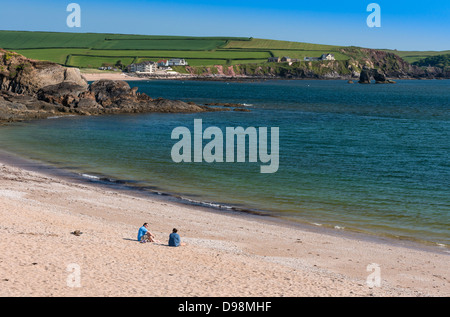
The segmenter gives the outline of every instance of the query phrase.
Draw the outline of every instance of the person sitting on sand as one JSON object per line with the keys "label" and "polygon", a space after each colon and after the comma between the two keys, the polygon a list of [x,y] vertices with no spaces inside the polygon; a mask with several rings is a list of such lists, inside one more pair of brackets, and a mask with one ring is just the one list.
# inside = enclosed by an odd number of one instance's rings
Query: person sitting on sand
{"label": "person sitting on sand", "polygon": [[186,244],[182,243],[181,244],[181,240],[179,234],[176,232],[179,231],[175,228],[174,228],[172,233],[169,236],[169,243],[168,241],[169,246],[177,247],[179,246],[183,246]]}
{"label": "person sitting on sand", "polygon": [[142,242],[140,243],[151,242],[157,242],[159,241],[155,240],[155,235],[152,234],[148,229],[148,223],[144,223],[142,227],[139,228],[138,235],[138,241]]}

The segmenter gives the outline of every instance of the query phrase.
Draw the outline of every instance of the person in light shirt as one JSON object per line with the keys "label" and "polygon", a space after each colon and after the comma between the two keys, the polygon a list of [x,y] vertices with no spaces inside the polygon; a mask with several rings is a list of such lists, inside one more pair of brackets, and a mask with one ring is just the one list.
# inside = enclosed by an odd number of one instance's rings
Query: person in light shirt
{"label": "person in light shirt", "polygon": [[142,243],[149,242],[157,242],[159,241],[155,240],[155,235],[151,233],[148,229],[148,223],[144,223],[142,227],[140,227],[138,233],[137,240]]}

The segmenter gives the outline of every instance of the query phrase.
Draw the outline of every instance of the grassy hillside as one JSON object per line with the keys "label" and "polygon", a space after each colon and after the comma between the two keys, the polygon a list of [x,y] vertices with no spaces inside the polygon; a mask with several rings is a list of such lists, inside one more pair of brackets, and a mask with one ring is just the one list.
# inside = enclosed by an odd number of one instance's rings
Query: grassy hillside
{"label": "grassy hillside", "polygon": [[393,53],[399,56],[409,63],[412,63],[417,62],[428,57],[441,55],[450,54],[450,50],[444,51],[406,51],[388,50],[384,50],[384,51]]}
{"label": "grassy hillside", "polygon": [[[97,33],[67,33],[12,31],[0,31],[0,48],[15,51],[29,58],[55,62],[62,65],[83,68],[99,68],[103,63],[115,64],[120,60],[123,65],[146,60],[156,61],[161,59],[184,58],[193,66],[231,65],[244,64],[259,64],[266,63],[268,57],[279,56],[286,56],[301,60],[305,57],[318,57],[325,53],[335,54],[336,61],[345,61],[355,57],[357,52],[350,54],[347,47],[328,45],[239,37],[201,37],[136,35]],[[430,56],[441,55],[449,52],[412,52],[385,50],[396,54],[411,63]]]}
{"label": "grassy hillside", "polygon": [[442,55],[438,55],[430,56],[428,57],[415,62],[412,64],[419,66],[426,66],[424,67],[431,66],[438,67],[447,69],[450,68],[450,54],[446,54]]}
{"label": "grassy hillside", "polygon": [[316,50],[320,51],[337,50],[338,46],[327,45],[306,43],[298,42],[285,41],[264,39],[260,39],[252,38],[252,41],[240,41],[230,40],[228,44],[225,48],[231,48],[262,49],[269,49],[298,50]]}
{"label": "grassy hillside", "polygon": [[313,56],[317,57],[325,53],[333,53],[338,60],[345,60],[350,57],[339,52],[339,47],[334,46],[260,39],[232,37],[198,37],[164,36],[130,35],[122,34],[78,33],[29,32],[19,31],[0,31],[0,47],[15,51],[29,58],[52,61],[62,65],[84,68],[98,68],[104,63],[115,64],[119,59],[124,65],[145,60],[154,60],[176,58],[185,58],[191,66],[230,65],[253,63],[265,63],[270,56],[285,56],[302,59],[307,56]]}
{"label": "grassy hillside", "polygon": [[234,51],[220,50],[231,41],[242,42],[250,41],[250,38],[228,37],[198,37],[164,36],[133,35],[119,34],[89,33],[66,33],[11,31],[0,31],[0,48],[12,50],[32,59],[47,60],[63,65],[84,68],[98,68],[104,63],[114,64],[119,60],[126,65],[132,62],[147,60],[154,60],[174,58],[185,58],[190,65],[234,64],[240,62],[264,61],[272,55],[268,52],[256,51]]}

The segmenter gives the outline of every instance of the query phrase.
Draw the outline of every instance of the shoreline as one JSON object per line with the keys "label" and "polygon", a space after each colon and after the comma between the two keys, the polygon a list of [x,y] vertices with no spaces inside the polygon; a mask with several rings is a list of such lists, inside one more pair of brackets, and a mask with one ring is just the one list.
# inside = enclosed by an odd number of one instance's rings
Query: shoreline
{"label": "shoreline", "polygon": [[[107,72],[100,73],[83,73],[81,74],[88,82],[104,79],[114,80],[135,81],[166,80],[182,80],[205,81],[230,81],[234,82],[245,81],[255,81],[278,80],[320,80],[325,81],[334,80],[351,81],[353,82],[348,84],[359,84],[359,78],[344,77],[332,78],[288,78],[273,76],[206,76],[187,74],[180,73],[176,74],[157,74],[145,76],[146,75],[138,76],[131,76],[124,72],[120,73],[116,72],[106,73]],[[397,80],[450,80],[450,78],[416,78],[411,77],[407,78],[391,78]],[[384,84],[382,83],[376,83],[374,79],[370,84]]]}
{"label": "shoreline", "polygon": [[[75,253],[89,264],[94,260],[86,256],[95,251],[99,274],[88,278],[97,282],[75,290],[60,284],[56,293],[51,294],[41,285],[33,284],[41,275],[32,276],[34,270],[29,267],[22,272],[19,279],[30,277],[31,289],[28,284],[8,288],[11,283],[3,283],[2,296],[14,296],[25,293],[34,296],[103,296],[107,291],[109,296],[130,296],[124,285],[111,282],[115,288],[104,287],[108,259],[114,255],[119,263],[128,261],[120,257],[133,257],[130,253],[137,252],[144,258],[152,257],[154,251],[161,262],[183,255],[183,266],[176,282],[166,284],[171,275],[152,267],[147,278],[159,279],[159,287],[174,288],[181,279],[181,285],[196,284],[191,293],[181,288],[176,296],[420,296],[449,296],[450,290],[447,266],[449,253],[427,248],[422,249],[382,240],[364,239],[362,235],[290,225],[262,217],[232,213],[228,214],[173,202],[159,197],[146,196],[106,186],[74,181],[61,175],[49,175],[42,166],[42,171],[32,171],[33,166],[26,166],[26,161],[14,163],[14,156],[8,161],[3,154],[0,158],[1,174],[0,204],[3,210],[0,230],[2,249],[20,264],[24,256],[36,258],[33,263],[44,264],[49,261],[55,265],[63,260],[63,248],[83,247]],[[159,245],[143,245],[133,241],[137,228],[146,220],[162,241],[174,225],[179,229],[188,246],[176,251]],[[366,268],[370,263],[379,263],[382,275],[382,287],[368,287],[365,282],[368,275]],[[1,272],[9,282],[19,278],[13,264],[5,254],[0,264]],[[124,277],[143,268],[138,262],[115,268],[118,275]],[[139,290],[135,296],[171,296],[170,292],[153,293],[149,290]],[[79,229],[85,233],[79,237],[70,236],[69,227],[74,230]],[[44,272],[51,281],[64,273]],[[30,225],[29,218],[44,222],[40,226]],[[191,271],[200,265],[204,271],[195,273],[195,282]],[[22,250],[33,242],[38,249]],[[59,256],[51,257],[53,248]],[[100,249],[108,246],[106,254]],[[103,241],[106,234],[111,240]],[[227,259],[224,263],[216,258]],[[205,281],[214,281],[211,285]]]}
{"label": "shoreline", "polygon": [[180,206],[194,207],[214,214],[222,214],[241,217],[246,217],[257,222],[262,221],[278,225],[343,237],[374,242],[426,251],[450,254],[450,248],[448,245],[430,241],[422,240],[414,237],[398,236],[391,234],[384,234],[372,232],[359,228],[337,227],[335,225],[322,223],[318,224],[306,220],[287,218],[270,214],[270,212],[265,210],[255,210],[244,207],[233,206],[214,202],[198,201],[187,198],[178,193],[167,192],[156,187],[149,188],[148,186],[141,187],[122,179],[114,179],[107,175],[101,175],[84,171],[79,173],[73,170],[55,166],[50,163],[21,156],[17,154],[0,149],[0,164],[3,163],[32,172],[43,173],[51,177],[61,178],[67,181],[82,184],[86,184],[106,189],[110,189],[133,195],[140,197],[159,200]]}

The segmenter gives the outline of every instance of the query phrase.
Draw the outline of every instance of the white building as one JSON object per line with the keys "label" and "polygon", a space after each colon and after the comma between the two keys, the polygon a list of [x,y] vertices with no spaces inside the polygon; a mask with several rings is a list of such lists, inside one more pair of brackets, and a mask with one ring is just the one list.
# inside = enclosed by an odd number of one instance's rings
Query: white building
{"label": "white building", "polygon": [[335,58],[333,54],[324,54],[321,56],[321,60],[335,60]]}
{"label": "white building", "polygon": [[132,64],[128,66],[128,71],[131,72],[153,73],[156,71],[157,65],[155,62],[149,61],[145,61],[141,63]]}
{"label": "white building", "polygon": [[169,67],[169,63],[168,60],[159,60],[157,63],[159,68],[163,68],[161,69],[167,68]]}
{"label": "white building", "polygon": [[173,58],[175,59],[170,59],[168,62],[168,66],[186,66],[189,64],[184,60],[186,59]]}
{"label": "white building", "polygon": [[304,61],[322,61],[331,60],[335,60],[335,58],[333,54],[329,54],[330,53],[326,54],[322,54],[321,57],[306,57],[305,56]]}

